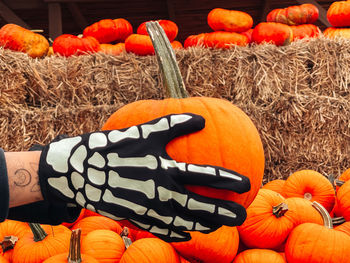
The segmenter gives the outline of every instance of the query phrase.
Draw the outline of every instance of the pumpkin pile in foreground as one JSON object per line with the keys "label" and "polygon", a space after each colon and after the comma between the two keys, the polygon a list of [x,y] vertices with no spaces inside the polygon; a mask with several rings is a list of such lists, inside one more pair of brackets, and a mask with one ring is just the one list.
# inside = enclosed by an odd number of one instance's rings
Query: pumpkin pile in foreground
{"label": "pumpkin pile in foreground", "polygon": [[[294,173],[285,180],[274,180],[261,187],[256,197],[247,209],[248,216],[243,225],[236,227],[230,227],[224,226],[209,234],[204,234],[197,232],[191,232],[191,241],[167,243],[147,232],[136,228],[127,228],[122,223],[82,208],[81,214],[75,222],[70,224],[66,223],[58,226],[31,224],[10,220],[0,223],[0,232],[1,250],[0,263],[53,262],[81,262],[79,261],[67,261],[82,259],[82,262],[137,262],[196,263],[200,262],[207,263],[219,262],[224,263],[252,263],[256,262],[297,263],[303,262],[316,263],[322,262],[335,263],[343,263],[348,262],[348,254],[343,252],[350,251],[350,223],[342,217],[348,218],[348,213],[350,206],[343,198],[343,191],[347,192],[350,175],[349,168],[335,182],[339,186],[335,189],[330,181],[323,175],[313,170],[301,170]],[[333,228],[333,223],[337,225]]]}

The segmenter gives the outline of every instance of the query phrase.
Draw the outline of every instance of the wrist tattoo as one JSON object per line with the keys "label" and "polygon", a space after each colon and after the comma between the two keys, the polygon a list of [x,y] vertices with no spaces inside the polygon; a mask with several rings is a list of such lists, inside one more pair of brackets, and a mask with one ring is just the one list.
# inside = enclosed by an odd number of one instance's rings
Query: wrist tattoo
{"label": "wrist tattoo", "polygon": [[31,182],[32,180],[32,176],[29,171],[23,168],[16,170],[14,174],[14,185],[18,186],[19,187],[24,187],[28,186]]}

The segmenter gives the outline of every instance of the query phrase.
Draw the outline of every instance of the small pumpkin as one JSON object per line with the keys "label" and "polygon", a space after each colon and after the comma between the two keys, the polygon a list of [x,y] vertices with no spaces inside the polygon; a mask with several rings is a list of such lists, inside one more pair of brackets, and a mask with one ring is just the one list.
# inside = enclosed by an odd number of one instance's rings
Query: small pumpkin
{"label": "small pumpkin", "polygon": [[92,256],[100,262],[107,263],[112,263],[119,262],[122,256],[125,251],[125,246],[122,238],[120,235],[113,231],[105,229],[98,229],[88,233],[85,237],[82,237],[81,246],[81,252],[88,255]]}
{"label": "small pumpkin", "polygon": [[119,43],[115,44],[100,44],[100,52],[107,54],[114,55],[116,56],[121,54],[121,53],[125,51],[125,43]]}
{"label": "small pumpkin", "polygon": [[118,263],[144,263],[157,262],[176,263],[180,263],[180,258],[173,247],[169,244],[158,238],[146,238],[137,240],[130,245],[126,250]]}
{"label": "small pumpkin", "polygon": [[93,257],[89,255],[81,254],[80,247],[80,240],[81,230],[79,229],[74,229],[71,234],[69,252],[67,253],[63,253],[55,255],[45,260],[43,263],[99,263],[99,261]]}
{"label": "small pumpkin", "polygon": [[285,182],[283,188],[284,195],[287,197],[299,197],[304,198],[311,201],[317,201],[326,208],[328,212],[332,211],[333,207],[335,203],[335,194],[333,186],[331,182],[324,176],[317,171],[311,170],[306,169],[295,172],[288,177]]}
{"label": "small pumpkin", "polygon": [[183,47],[182,43],[178,41],[175,40],[171,42],[172,47],[174,50],[178,49],[182,49]]}
{"label": "small pumpkin", "polygon": [[0,30],[0,46],[4,47],[5,49],[9,49],[15,51],[23,52],[29,55],[30,57],[35,58],[42,57],[46,55],[49,49],[49,42],[45,37],[40,34],[33,32],[18,25],[14,24],[7,24],[2,26]]}
{"label": "small pumpkin", "polygon": [[285,182],[285,180],[283,179],[275,179],[268,182],[262,186],[262,189],[267,189],[272,190],[282,195],[283,197],[283,186]]}
{"label": "small pumpkin", "polygon": [[260,262],[279,263],[286,263],[284,257],[277,252],[272,250],[266,249],[248,249],[238,254],[237,256],[232,263],[256,263]]}
{"label": "small pumpkin", "polygon": [[100,49],[100,45],[98,41],[93,37],[89,36],[85,37],[79,37],[74,35],[68,34],[65,34],[61,35],[55,39],[52,45],[54,53],[60,54],[60,55],[68,57],[74,55],[81,55],[98,52]]}
{"label": "small pumpkin", "polygon": [[252,42],[252,38],[253,28],[249,29],[246,31],[240,33],[244,35],[247,36],[248,40],[248,43],[251,43]]}
{"label": "small pumpkin", "polygon": [[273,10],[268,13],[266,21],[270,22],[276,22],[291,25],[311,24],[317,21],[317,20],[319,16],[319,12],[318,8],[314,5],[310,3],[306,3],[306,4],[290,6],[286,8],[282,9],[278,8]]}
{"label": "small pumpkin", "polygon": [[254,29],[252,35],[252,42],[259,44],[268,43],[273,44],[277,46],[282,46],[287,45],[291,43],[293,39],[293,32],[289,25],[275,22],[260,22]]}
{"label": "small pumpkin", "polygon": [[224,9],[222,8],[215,8],[210,11],[207,17],[207,21],[209,26],[215,31],[241,32],[249,30],[253,25],[253,19],[248,13],[241,11]]}
{"label": "small pumpkin", "polygon": [[237,33],[233,32],[217,31],[209,33],[205,35],[203,43],[205,47],[216,48],[228,49],[235,45],[242,46],[246,46],[249,42],[248,37],[242,34]]}
{"label": "small pumpkin", "polygon": [[203,46],[204,40],[206,33],[200,33],[202,34],[192,35],[189,36],[185,39],[184,44],[184,48],[186,48],[196,46]]}
{"label": "small pumpkin", "polygon": [[192,262],[200,262],[213,263],[217,262],[224,263],[229,263],[233,260],[237,253],[239,244],[239,235],[236,227],[223,226],[218,229],[208,234],[204,234],[199,232],[191,232],[191,240],[183,242],[174,242],[170,244],[178,251],[180,255]]}
{"label": "small pumpkin", "polygon": [[[338,191],[340,186],[344,184],[346,181],[350,180],[350,168],[347,169],[340,175],[338,179],[335,180],[336,192]],[[349,39],[350,37],[350,29],[349,31]]]}
{"label": "small pumpkin", "polygon": [[334,27],[338,27],[340,28],[345,27],[349,27],[350,25],[350,2],[348,1],[334,1],[329,7],[327,11],[327,18],[330,24]]}
{"label": "small pumpkin", "polygon": [[85,28],[83,32],[83,36],[85,37],[89,36],[93,37],[98,40],[99,43],[103,43],[120,42],[124,41],[127,37],[133,33],[133,29],[131,24],[128,20],[121,18],[116,19],[103,19]]}
{"label": "small pumpkin", "polygon": [[321,32],[320,28],[317,26],[313,24],[301,24],[303,25],[290,26],[293,32],[293,41],[295,41],[299,39],[310,38],[315,38],[320,36]]}
{"label": "small pumpkin", "polygon": [[71,232],[68,228],[62,225],[55,226],[47,225],[42,225],[35,223],[28,223],[32,231],[25,233],[22,238],[18,240],[13,252],[13,263],[34,263],[41,262],[54,255],[66,252],[68,251]]}
{"label": "small pumpkin", "polygon": [[130,52],[141,56],[153,55],[155,54],[151,39],[148,35],[135,34],[131,34],[125,41],[125,48],[126,52]]}
{"label": "small pumpkin", "polygon": [[343,232],[339,231],[333,229],[332,221],[327,211],[323,206],[316,202],[313,202],[314,206],[320,211],[324,220],[324,225],[322,225],[311,223],[304,223],[294,228],[288,237],[285,248],[285,255],[288,263],[320,263],[324,262],[331,263],[345,263],[350,261],[347,253],[343,251],[350,251],[350,236]]}
{"label": "small pumpkin", "polygon": [[350,237],[350,221],[346,221],[348,222],[345,222],[339,225],[334,227],[335,230],[343,232],[349,235]]}
{"label": "small pumpkin", "polygon": [[[178,34],[178,28],[177,24],[170,20],[155,20],[158,22],[165,32],[170,42],[174,41]],[[150,21],[146,21],[139,25],[139,26],[137,29],[137,34],[145,35],[149,35],[148,34],[146,27],[146,23]]]}

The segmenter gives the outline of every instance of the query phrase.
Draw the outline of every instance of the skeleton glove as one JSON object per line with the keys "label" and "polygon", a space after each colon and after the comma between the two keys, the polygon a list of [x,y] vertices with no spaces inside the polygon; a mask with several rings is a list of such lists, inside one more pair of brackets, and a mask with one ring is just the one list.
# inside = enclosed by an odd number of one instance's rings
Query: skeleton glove
{"label": "skeleton glove", "polygon": [[186,231],[199,231],[207,234],[223,225],[233,226],[242,224],[246,217],[246,211],[242,206],[233,202],[204,197],[187,190],[183,185],[201,185],[243,193],[250,189],[249,179],[233,171],[219,167],[204,165],[197,165],[177,162],[168,156],[165,148],[168,142],[177,137],[183,135],[203,129],[205,122],[201,115],[187,114],[168,115],[140,125],[121,130],[101,131],[85,134],[80,136],[60,139],[54,141],[44,147],[40,158],[39,171],[40,184],[44,198],[51,202],[64,202],[68,205],[83,207],[113,219],[120,220],[126,219],[138,227],[148,231],[166,241],[185,241],[190,239],[190,234]]}

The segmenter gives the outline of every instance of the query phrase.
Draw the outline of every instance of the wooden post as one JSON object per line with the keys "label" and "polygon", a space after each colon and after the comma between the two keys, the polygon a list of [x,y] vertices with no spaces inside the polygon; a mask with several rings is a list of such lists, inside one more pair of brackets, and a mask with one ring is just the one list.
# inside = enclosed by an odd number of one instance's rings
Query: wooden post
{"label": "wooden post", "polygon": [[88,26],[88,22],[87,21],[80,11],[79,7],[78,7],[77,3],[73,2],[69,3],[67,3],[68,7],[70,11],[73,16],[74,19],[80,28],[82,30],[83,30]]}
{"label": "wooden post", "polygon": [[31,27],[16,15],[4,2],[0,0],[0,16],[8,23],[12,23],[18,25],[27,29],[31,29]]}
{"label": "wooden post", "polygon": [[61,7],[60,3],[48,3],[49,24],[49,34],[50,38],[54,40],[54,39],[60,35],[62,35],[62,22]]}

